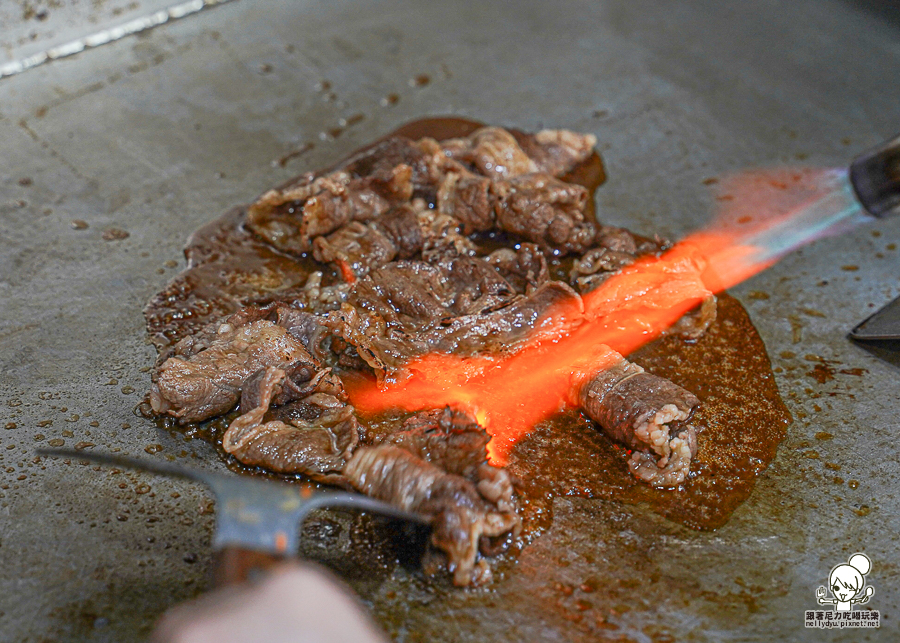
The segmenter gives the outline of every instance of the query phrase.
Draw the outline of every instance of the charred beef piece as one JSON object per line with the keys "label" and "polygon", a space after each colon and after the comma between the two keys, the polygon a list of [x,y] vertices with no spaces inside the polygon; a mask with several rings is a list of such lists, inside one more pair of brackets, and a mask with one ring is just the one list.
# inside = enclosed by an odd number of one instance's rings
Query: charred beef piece
{"label": "charred beef piece", "polygon": [[568,173],[577,165],[588,159],[594,152],[594,147],[597,141],[595,136],[588,134],[582,134],[566,130],[542,130],[533,135],[521,134],[516,137],[525,152],[534,160],[540,171],[560,177]]}
{"label": "charred beef piece", "polygon": [[352,281],[367,274],[372,270],[385,264],[396,258],[406,259],[412,257],[422,250],[424,242],[424,235],[421,228],[417,210],[412,205],[403,205],[394,208],[375,221],[364,223],[357,221],[351,222],[329,235],[316,238],[313,242],[313,255],[316,260],[325,263],[333,262],[337,264],[345,280]]}
{"label": "charred beef piece", "polygon": [[261,319],[239,326],[227,322],[219,325],[216,338],[206,347],[185,358],[177,355],[169,358],[159,367],[149,395],[151,407],[155,413],[171,415],[182,423],[202,421],[229,411],[238,402],[244,382],[261,368],[271,366],[296,369],[307,368],[311,373],[318,369],[317,362],[301,342],[283,327],[266,319]]}
{"label": "charred beef piece", "polygon": [[595,225],[584,218],[588,192],[582,186],[566,183],[546,173],[534,173],[514,177],[507,181],[495,181],[491,188],[496,199],[494,207],[497,227],[520,236],[556,252],[583,252],[592,244],[596,231]]}
{"label": "charred beef piece", "polygon": [[[246,385],[240,408],[245,412],[232,422],[222,438],[222,448],[246,465],[263,467],[279,473],[303,474],[320,481],[340,484],[344,480],[340,473],[359,441],[359,428],[352,408],[339,398],[343,396],[340,380],[327,370],[319,372],[304,390],[283,391],[286,382],[291,382],[282,369],[268,367]],[[290,408],[282,410],[280,417],[289,420],[274,419],[264,420],[270,405],[286,394],[291,399]]]}
{"label": "charred beef piece", "polygon": [[389,445],[371,447],[359,447],[344,468],[344,474],[353,487],[365,494],[390,503],[406,511],[417,512],[429,519],[432,525],[431,544],[448,555],[448,570],[452,573],[454,584],[461,586],[482,584],[490,579],[491,573],[486,561],[478,555],[482,539],[499,538],[511,533],[517,534],[522,523],[514,510],[503,510],[482,495],[472,482],[461,476],[448,473],[401,448]]}
{"label": "charred beef piece", "polygon": [[[696,396],[670,381],[646,372],[643,368],[620,357],[612,365],[594,374],[576,376],[573,380],[573,401],[612,438],[633,450],[628,466],[636,477],[658,487],[671,487],[681,484],[689,473],[691,460],[696,453],[697,443],[696,429],[688,423],[693,412],[700,402]],[[610,348],[610,355],[617,356]]]}
{"label": "charred beef piece", "polygon": [[497,505],[500,510],[515,511],[515,504],[512,480],[507,470],[489,465],[486,447],[491,438],[472,416],[461,410],[447,407],[443,409],[419,412],[406,420],[399,431],[376,440],[374,444],[389,444],[401,447],[414,455],[435,465],[449,473],[462,476],[474,483],[482,496]]}
{"label": "charred beef piece", "polygon": [[529,243],[521,243],[517,249],[507,248],[502,248],[493,252],[485,258],[486,262],[493,266],[508,283],[520,294],[530,294],[536,288],[549,281],[549,270],[546,258],[537,245]]}
{"label": "charred beef piece", "polygon": [[445,154],[451,158],[465,164],[479,173],[492,179],[506,179],[536,172],[544,172],[560,177],[592,155],[597,137],[564,130],[543,130],[532,136],[514,133],[499,127],[485,127],[477,130],[467,137],[449,140],[442,143]]}
{"label": "charred beef piece", "polygon": [[355,348],[360,357],[380,375],[398,369],[411,359],[429,352],[438,352],[470,355],[482,352],[496,353],[511,350],[518,341],[548,332],[559,317],[576,316],[583,310],[581,298],[562,282],[546,282],[525,296],[519,296],[490,264],[480,259],[463,257],[431,264],[416,261],[396,262],[377,270],[357,283],[348,301],[340,310],[329,315],[328,326]]}

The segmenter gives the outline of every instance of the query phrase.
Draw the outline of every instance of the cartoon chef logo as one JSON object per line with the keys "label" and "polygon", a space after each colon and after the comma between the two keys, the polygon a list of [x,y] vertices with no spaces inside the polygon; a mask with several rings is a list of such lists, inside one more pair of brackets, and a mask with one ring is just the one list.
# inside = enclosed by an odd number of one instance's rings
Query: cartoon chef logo
{"label": "cartoon chef logo", "polygon": [[826,598],[826,588],[822,586],[818,587],[816,593],[819,604],[833,604],[838,612],[852,611],[854,604],[866,603],[874,593],[874,588],[870,586],[866,587],[864,577],[871,569],[871,561],[864,553],[856,553],[850,557],[847,564],[839,564],[832,569],[829,578],[829,588],[833,598]]}
{"label": "cartoon chef logo", "polygon": [[[827,609],[806,610],[804,624],[806,628],[834,629],[839,628],[880,628],[881,615],[878,610],[867,607],[854,610],[854,605],[867,603],[874,593],[874,588],[866,585],[864,578],[870,571],[872,566],[870,559],[864,553],[856,553],[850,557],[846,564],[839,564],[832,569],[828,579],[828,588],[821,586],[816,589],[817,602],[821,605],[831,605],[835,607]],[[831,598],[827,598],[830,591]]]}

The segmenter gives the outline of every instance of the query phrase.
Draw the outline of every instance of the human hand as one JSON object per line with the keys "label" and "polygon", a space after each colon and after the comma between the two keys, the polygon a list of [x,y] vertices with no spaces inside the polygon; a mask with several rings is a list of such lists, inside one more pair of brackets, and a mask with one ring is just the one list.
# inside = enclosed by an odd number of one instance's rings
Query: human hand
{"label": "human hand", "polygon": [[333,643],[351,641],[362,643],[383,643],[387,639],[377,628],[351,593],[334,578],[318,567],[285,562],[257,584],[228,587],[207,594],[196,600],[176,606],[164,614],[150,640],[154,643],[246,643],[258,641],[276,641],[288,643]]}

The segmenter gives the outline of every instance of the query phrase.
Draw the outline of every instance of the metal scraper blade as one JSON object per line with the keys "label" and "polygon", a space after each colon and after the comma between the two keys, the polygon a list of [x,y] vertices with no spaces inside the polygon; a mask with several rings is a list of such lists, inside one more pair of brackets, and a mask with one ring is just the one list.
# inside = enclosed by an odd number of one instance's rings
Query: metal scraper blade
{"label": "metal scraper blade", "polygon": [[900,339],[900,297],[898,297],[851,330],[849,336],[853,339],[868,341],[875,340],[893,340]]}

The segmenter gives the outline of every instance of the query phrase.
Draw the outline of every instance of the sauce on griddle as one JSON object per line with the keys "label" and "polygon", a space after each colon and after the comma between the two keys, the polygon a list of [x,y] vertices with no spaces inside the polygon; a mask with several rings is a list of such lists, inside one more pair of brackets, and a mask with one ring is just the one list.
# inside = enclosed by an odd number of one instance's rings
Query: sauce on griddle
{"label": "sauce on griddle", "polygon": [[[668,518],[695,529],[714,529],[723,525],[734,510],[750,495],[756,476],[768,466],[792,419],[779,396],[765,347],[741,304],[725,293],[719,297],[718,318],[702,338],[689,342],[674,336],[659,339],[633,354],[629,358],[653,373],[669,379],[695,393],[703,403],[691,421],[700,428],[699,451],[692,464],[692,479],[678,490],[659,490],[636,481],[628,471],[625,450],[612,443],[582,415],[571,411],[543,423],[514,447],[508,469],[522,481],[520,497],[527,534],[534,536],[550,525],[552,497],[564,494],[646,504]],[[150,336],[163,355],[172,343],[246,304],[293,300],[312,271],[323,271],[323,286],[338,280],[332,269],[309,258],[298,259],[273,249],[244,228],[246,208],[236,208],[191,235],[186,251],[189,267],[150,302],[145,310]],[[440,140],[468,135],[483,124],[461,118],[436,118],[412,122],[391,133],[415,139],[427,136]],[[596,153],[564,179],[586,186],[592,193],[605,179],[601,160]],[[187,432],[217,444],[226,421],[219,419],[201,427],[187,427]],[[369,420],[369,430],[377,432],[399,418],[385,417]],[[565,274],[571,261],[551,260],[551,272],[558,278]],[[506,239],[496,235],[477,240],[485,246],[505,244]],[[250,472],[260,472],[237,464],[229,457],[229,465]]]}

